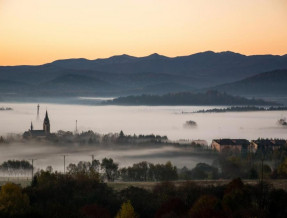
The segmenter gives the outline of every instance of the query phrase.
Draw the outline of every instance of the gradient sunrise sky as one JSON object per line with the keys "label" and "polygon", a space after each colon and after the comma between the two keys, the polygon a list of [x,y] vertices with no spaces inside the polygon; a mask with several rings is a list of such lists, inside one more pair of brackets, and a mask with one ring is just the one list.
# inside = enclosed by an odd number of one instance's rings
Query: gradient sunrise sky
{"label": "gradient sunrise sky", "polygon": [[145,56],[155,52],[164,55],[173,57],[191,54],[208,50],[218,52],[227,50],[249,55],[256,54],[271,54],[282,55],[287,53],[287,0],[0,0],[0,65],[43,64],[57,59],[76,58],[84,57],[90,59],[103,58],[115,55],[126,54],[137,56]]}

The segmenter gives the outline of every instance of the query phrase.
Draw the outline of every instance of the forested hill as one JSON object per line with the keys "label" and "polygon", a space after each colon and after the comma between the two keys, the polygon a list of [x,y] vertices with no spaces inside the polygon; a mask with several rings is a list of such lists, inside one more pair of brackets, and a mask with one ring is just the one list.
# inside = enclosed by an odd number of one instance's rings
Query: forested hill
{"label": "forested hill", "polygon": [[104,102],[104,104],[125,105],[279,105],[274,102],[268,102],[263,100],[257,99],[249,99],[241,97],[236,96],[232,96],[224,93],[220,93],[216,91],[209,91],[205,93],[193,93],[189,92],[171,93],[163,95],[147,95],[133,96],[121,97],[111,100]]}
{"label": "forested hill", "polygon": [[280,70],[276,70],[268,72],[258,74],[236,82],[225,84],[212,88],[213,90],[217,90],[223,92],[227,92],[231,94],[244,95],[261,96],[259,95],[268,96],[287,96],[287,69]]}

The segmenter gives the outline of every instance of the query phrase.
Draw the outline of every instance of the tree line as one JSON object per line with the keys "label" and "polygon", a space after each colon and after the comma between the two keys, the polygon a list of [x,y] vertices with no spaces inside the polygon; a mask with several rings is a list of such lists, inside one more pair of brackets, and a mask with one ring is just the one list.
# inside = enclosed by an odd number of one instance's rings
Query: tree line
{"label": "tree line", "polygon": [[124,97],[120,97],[110,100],[103,102],[103,104],[122,105],[269,105],[281,105],[274,102],[270,102],[260,99],[249,99],[242,97],[238,96],[234,96],[219,92],[215,90],[211,90],[206,92],[201,93],[191,92],[186,92],[170,93],[162,95],[147,95],[145,94],[136,96],[132,95]]}
{"label": "tree line", "polygon": [[[91,162],[81,161],[76,164],[71,162],[66,168],[66,172],[70,174],[94,172],[99,173],[100,177],[103,181],[107,181],[111,182],[116,180],[123,181],[162,181],[185,180],[206,180],[229,179],[237,177],[244,179],[287,179],[287,158],[286,153],[282,151],[278,151],[272,156],[265,157],[265,161],[259,154],[251,154],[247,156],[227,154],[218,155],[211,164],[203,163],[198,163],[192,168],[184,166],[183,168],[178,168],[169,161],[164,164],[160,163],[155,164],[150,162],[144,161],[139,162],[127,167],[121,167],[111,158],[103,158],[101,161],[96,159]],[[22,170],[31,170],[32,166],[30,162],[23,160],[9,160],[4,162],[0,166],[0,172],[16,173]],[[49,165],[46,170],[53,173],[53,168]],[[272,158],[276,158],[273,164],[271,164]]]}
{"label": "tree line", "polygon": [[[135,145],[142,144],[140,145],[147,144],[159,144],[168,142],[167,136],[154,135],[154,134],[145,135],[139,134],[141,135],[132,134],[134,135],[125,135],[122,130],[120,133],[115,133],[101,134],[91,131],[93,130],[85,131],[79,133],[75,133],[68,131],[59,130],[57,133],[51,134],[46,137],[45,140],[57,144],[66,144],[77,143],[81,145],[103,145],[126,144],[131,144]],[[30,140],[34,138],[30,138],[28,133],[23,135],[23,139]],[[36,138],[35,140],[41,140]]]}
{"label": "tree line", "polygon": [[196,111],[193,113],[215,113],[232,112],[241,112],[258,111],[286,111],[287,109],[287,107],[282,106],[278,107],[279,106],[275,107],[273,106],[269,107],[251,106],[243,106],[239,107],[237,106],[233,106],[231,107],[225,108],[221,108],[205,109]]}
{"label": "tree line", "polygon": [[55,172],[41,171],[36,174],[31,185],[24,188],[18,185],[12,183],[8,183],[2,186],[0,190],[0,217],[47,217],[62,218],[69,217],[74,218],[83,217],[108,218],[112,217],[125,218],[133,218],[137,217],[148,218],[152,217],[159,218],[169,217],[180,218],[194,218],[206,217],[225,218],[234,217],[287,217],[286,205],[287,197],[287,192],[281,189],[275,189],[269,183],[261,182],[252,186],[243,183],[240,178],[234,179],[226,185],[211,186],[205,186],[190,182],[186,182],[176,186],[173,182],[168,182],[157,183],[150,189],[145,189],[131,186],[127,188],[116,190],[112,188],[102,181],[96,172],[76,172],[65,174]]}

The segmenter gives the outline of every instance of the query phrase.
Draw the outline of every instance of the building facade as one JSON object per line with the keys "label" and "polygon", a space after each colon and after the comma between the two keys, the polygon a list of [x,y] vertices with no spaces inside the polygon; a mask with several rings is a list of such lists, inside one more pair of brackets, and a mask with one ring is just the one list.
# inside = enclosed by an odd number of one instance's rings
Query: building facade
{"label": "building facade", "polygon": [[48,112],[46,110],[46,114],[43,122],[43,129],[41,130],[34,130],[32,121],[31,124],[31,125],[29,130],[25,132],[24,131],[23,137],[25,138],[29,138],[33,137],[31,138],[40,137],[46,137],[50,135],[51,134],[50,131],[50,121],[48,116]]}
{"label": "building facade", "polygon": [[230,152],[241,153],[250,151],[250,143],[248,140],[244,139],[215,139],[212,141],[211,148],[219,152]]}

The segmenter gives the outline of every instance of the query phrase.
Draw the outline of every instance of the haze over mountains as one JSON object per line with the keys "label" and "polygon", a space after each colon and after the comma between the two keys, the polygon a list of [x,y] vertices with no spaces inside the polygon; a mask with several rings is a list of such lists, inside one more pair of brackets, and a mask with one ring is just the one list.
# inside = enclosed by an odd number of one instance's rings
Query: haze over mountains
{"label": "haze over mountains", "polygon": [[[249,94],[253,95],[264,94],[278,94],[277,88],[280,89],[280,93],[286,94],[286,70],[279,71],[279,69],[287,69],[287,55],[280,56],[270,55],[258,55],[248,56],[230,52],[215,53],[211,51],[185,56],[172,58],[156,54],[145,57],[134,57],[126,55],[115,56],[105,59],[88,60],[86,59],[76,59],[58,60],[47,64],[36,66],[4,66],[0,67],[0,90],[3,95],[56,96],[116,96],[132,94],[162,94],[170,92],[191,91],[211,88],[237,94]],[[267,85],[271,88],[260,91],[261,87]],[[255,84],[253,88],[246,89],[246,86],[252,86]],[[272,79],[272,85],[269,84]]]}
{"label": "haze over mountains", "polygon": [[236,82],[221,85],[211,88],[211,89],[238,95],[244,95],[267,96],[287,96],[287,69],[283,70],[276,70],[255,75]]}

